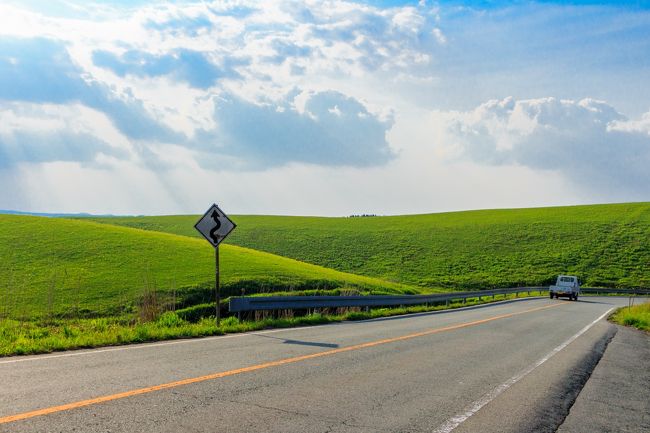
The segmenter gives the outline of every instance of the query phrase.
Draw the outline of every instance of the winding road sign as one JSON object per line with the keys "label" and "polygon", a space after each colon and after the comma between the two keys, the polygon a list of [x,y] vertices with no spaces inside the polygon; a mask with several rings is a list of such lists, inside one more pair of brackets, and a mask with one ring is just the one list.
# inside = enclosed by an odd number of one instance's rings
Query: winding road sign
{"label": "winding road sign", "polygon": [[230,220],[226,214],[214,203],[194,226],[213,247],[217,248],[220,243],[233,231],[236,226],[234,222]]}

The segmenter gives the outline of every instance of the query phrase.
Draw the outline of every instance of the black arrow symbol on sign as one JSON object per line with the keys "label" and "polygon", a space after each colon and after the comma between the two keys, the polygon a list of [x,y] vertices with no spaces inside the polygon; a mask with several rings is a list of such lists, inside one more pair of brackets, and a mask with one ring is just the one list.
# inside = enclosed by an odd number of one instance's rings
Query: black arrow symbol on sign
{"label": "black arrow symbol on sign", "polygon": [[209,235],[212,239],[215,245],[219,243],[219,237],[216,233],[219,229],[221,227],[221,223],[219,219],[219,215],[217,211],[215,210],[214,209],[211,215],[212,219],[216,222],[216,226],[211,229],[209,233]]}

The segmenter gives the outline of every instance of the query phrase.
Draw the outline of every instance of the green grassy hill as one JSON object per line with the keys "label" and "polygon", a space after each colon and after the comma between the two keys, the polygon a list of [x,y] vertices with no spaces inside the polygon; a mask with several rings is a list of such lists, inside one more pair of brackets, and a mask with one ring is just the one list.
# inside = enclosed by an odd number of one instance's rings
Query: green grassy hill
{"label": "green grassy hill", "polygon": [[[424,287],[461,288],[478,288],[549,284],[560,273],[578,274],[586,284],[596,286],[635,286],[650,287],[650,203],[618,204],[505,210],[487,210],[407,216],[348,218],[287,217],[277,216],[233,216],[238,226],[228,239],[229,243],[265,251],[343,271]],[[103,218],[97,221],[194,237],[198,236],[193,227],[198,216],[163,216],[153,217]]]}
{"label": "green grassy hill", "polygon": [[[168,303],[174,291],[182,304],[184,298],[189,303],[199,303],[211,297],[214,283],[214,251],[206,241],[189,237],[96,223],[92,221],[9,215],[0,215],[0,316],[20,317],[32,317],[45,314],[70,315],[118,314],[134,310],[133,305],[146,294],[165,298]],[[221,249],[221,279],[224,296],[239,294],[243,288],[249,293],[301,289],[328,289],[344,287],[383,292],[414,292],[407,287],[367,277],[352,275],[274,255],[232,245],[224,245]]]}

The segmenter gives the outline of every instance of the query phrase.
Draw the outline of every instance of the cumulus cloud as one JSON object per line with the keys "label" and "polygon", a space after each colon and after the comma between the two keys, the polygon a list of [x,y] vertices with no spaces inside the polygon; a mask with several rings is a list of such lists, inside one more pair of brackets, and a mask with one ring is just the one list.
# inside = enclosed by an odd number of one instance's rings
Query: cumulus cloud
{"label": "cumulus cloud", "polygon": [[67,105],[11,103],[12,104],[0,104],[0,169],[9,168],[21,163],[41,163],[59,161],[71,161],[96,164],[101,157],[108,157],[116,159],[126,159],[131,156],[132,150],[127,140],[116,131],[102,114],[78,105],[69,106]]}
{"label": "cumulus cloud", "polygon": [[[169,166],[170,161],[161,164],[156,155],[164,145],[199,151],[201,160],[225,169],[245,167],[252,169],[301,162],[331,166],[377,166],[394,158],[385,137],[393,121],[375,113],[390,111],[391,107],[370,105],[335,83],[341,74],[361,76],[367,72],[385,73],[407,71],[410,64],[428,61],[423,49],[440,38],[431,34],[433,16],[424,8],[404,7],[382,8],[350,2],[260,2],[158,4],[136,5],[132,8],[106,5],[96,19],[81,16],[58,18],[9,7],[9,13],[43,36],[31,37],[4,36],[0,41],[0,101],[61,105],[79,104],[105,115],[136,151],[140,159],[154,169]],[[69,160],[74,143],[86,142],[94,150],[106,143],[101,132],[64,136],[54,130],[47,159]],[[28,136],[27,131],[15,130],[4,138],[5,161],[38,160],[28,149],[42,139]],[[98,152],[79,148],[79,160],[92,159]],[[297,86],[304,90],[302,101],[297,107],[292,92]],[[25,140],[22,156],[18,157],[21,140]],[[9,142],[13,149],[9,158]]]}
{"label": "cumulus cloud", "polygon": [[42,103],[70,104],[79,103],[106,113],[118,129],[131,138],[170,141],[182,139],[181,135],[157,121],[149,115],[142,101],[128,94],[119,96],[107,86],[93,79],[72,61],[64,42],[43,38],[7,38],[0,39],[0,100]]}
{"label": "cumulus cloud", "polygon": [[216,65],[203,53],[194,50],[178,49],[169,53],[158,55],[136,50],[128,50],[120,55],[104,50],[98,50],[93,53],[93,62],[97,66],[109,69],[122,78],[127,75],[142,77],[151,77],[168,76],[174,80],[186,82],[192,87],[205,89],[214,85],[218,79],[226,77],[231,78],[240,78],[239,74],[229,64],[224,68]]}
{"label": "cumulus cloud", "polygon": [[143,27],[159,31],[166,31],[174,35],[186,35],[195,37],[212,29],[214,24],[206,14],[199,14],[194,16],[180,12],[177,16],[164,18],[160,21],[152,20],[146,20]]}
{"label": "cumulus cloud", "polygon": [[[421,212],[445,206],[419,203],[422,195],[431,203],[458,203],[458,172],[464,172],[464,207],[558,203],[556,191],[581,190],[563,203],[595,198],[578,187],[610,192],[605,199],[630,199],[622,191],[647,200],[650,115],[637,116],[647,109],[646,62],[647,40],[637,33],[650,16],[635,10],[621,14],[613,8],[568,8],[537,3],[505,8],[462,8],[408,4],[377,7],[372,2],[292,0],[201,2],[106,2],[100,5],[56,0],[51,7],[36,1],[0,3],[0,181],[26,184],[25,191],[34,195],[44,183],[58,186],[42,193],[58,202],[52,190],[70,188],[72,175],[93,175],[109,192],[118,177],[123,181],[110,204],[128,203],[136,210],[148,191],[133,192],[134,182],[166,192],[150,199],[148,207],[168,200],[180,203],[193,191],[195,204],[203,201],[205,194],[219,192],[227,178],[231,198],[243,196],[239,184],[250,183],[247,195],[265,184],[256,200],[278,202],[272,191],[304,189],[303,199],[315,196],[307,178],[329,190],[328,198],[335,201],[347,184],[366,182],[354,197],[346,190],[346,208],[351,210],[368,197],[383,203],[389,182],[394,195],[422,205],[406,208]],[[621,111],[596,100],[496,100],[477,106],[481,101],[507,94],[525,97],[550,94],[576,98],[587,94],[613,102]],[[504,202],[500,190],[515,175],[519,182]],[[538,191],[534,186],[548,177],[555,183]],[[87,196],[69,192],[69,204]],[[450,161],[441,157],[452,152],[464,160]],[[532,190],[530,201],[513,199]],[[185,187],[170,180],[174,172]],[[567,47],[566,34],[577,44]],[[334,189],[330,178],[342,178]],[[4,193],[0,202],[15,200]],[[446,144],[432,148],[431,141]],[[431,109],[441,110],[431,119]],[[210,183],[217,173],[219,184]],[[630,120],[622,112],[635,114]]]}
{"label": "cumulus cloud", "polygon": [[372,113],[359,101],[337,92],[330,91],[301,95],[304,100],[300,107],[296,107],[296,92],[289,94],[281,104],[273,103],[260,104],[244,100],[232,94],[225,95],[216,102],[214,115],[217,129],[208,131],[201,131],[193,141],[202,152],[220,154],[239,159],[242,166],[250,168],[263,168],[297,162],[336,166],[373,166],[383,164],[395,157],[386,140],[386,133],[392,124],[392,119],[383,119]]}
{"label": "cumulus cloud", "polygon": [[28,39],[3,37],[0,41],[0,99],[25,101],[62,103],[81,99],[90,87],[82,78],[82,71],[72,63],[64,45],[60,42],[44,38],[34,38]]}
{"label": "cumulus cloud", "polygon": [[[170,168],[169,161],[162,164],[158,154],[160,142],[197,150],[203,155],[198,157],[205,164],[217,164],[220,169],[250,168],[257,169],[297,162],[342,166],[372,166],[385,163],[394,157],[386,140],[386,133],[392,125],[392,119],[381,118],[356,99],[334,91],[302,93],[299,105],[296,98],[300,91],[294,90],[280,99],[248,100],[226,90],[214,101],[212,119],[214,127],[197,129],[193,138],[174,131],[149,113],[142,100],[134,96],[128,89],[121,94],[92,78],[73,62],[64,43],[44,38],[26,39],[8,38],[0,42],[0,101],[12,101],[13,109],[21,103],[35,104],[34,112],[41,110],[31,123],[41,125],[34,130],[25,121],[0,135],[0,155],[5,167],[21,162],[92,161],[100,154],[120,158],[133,157],[133,151],[143,163],[155,169]],[[187,74],[184,79],[198,86],[209,85],[214,78],[215,69],[207,71],[191,63],[182,67],[178,66],[198,53],[182,51],[179,56],[157,56],[131,51],[120,57],[98,50],[93,61],[112,69],[119,75],[140,75]],[[74,120],[83,123],[89,112],[100,113],[110,120],[103,130],[75,127]],[[132,152],[121,152],[110,146],[105,139],[106,127],[118,130]],[[25,110],[12,112],[30,120]],[[76,111],[67,108],[75,105],[90,109]],[[61,110],[44,109],[49,104],[58,106]]]}
{"label": "cumulus cloud", "polygon": [[577,101],[552,98],[522,100],[506,99],[488,101],[471,111],[446,114],[447,146],[461,156],[483,163],[494,165],[520,165],[539,170],[547,170],[550,176],[554,171],[586,188],[611,192],[622,191],[644,194],[650,189],[650,137],[646,121],[650,113],[646,114],[641,121],[628,119],[606,102],[589,99]]}

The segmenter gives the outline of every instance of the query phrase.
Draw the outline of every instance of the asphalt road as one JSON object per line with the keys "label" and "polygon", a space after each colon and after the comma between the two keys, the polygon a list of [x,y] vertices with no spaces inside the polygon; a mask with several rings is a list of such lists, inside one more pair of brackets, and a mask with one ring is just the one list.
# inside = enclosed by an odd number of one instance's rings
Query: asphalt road
{"label": "asphalt road", "polygon": [[0,432],[339,432],[556,431],[612,334],[612,327],[601,318],[612,307],[626,305],[626,298],[586,297],[577,302],[542,299],[522,300],[454,311],[404,316],[395,318],[142,345],[72,352],[41,356],[0,359]]}

